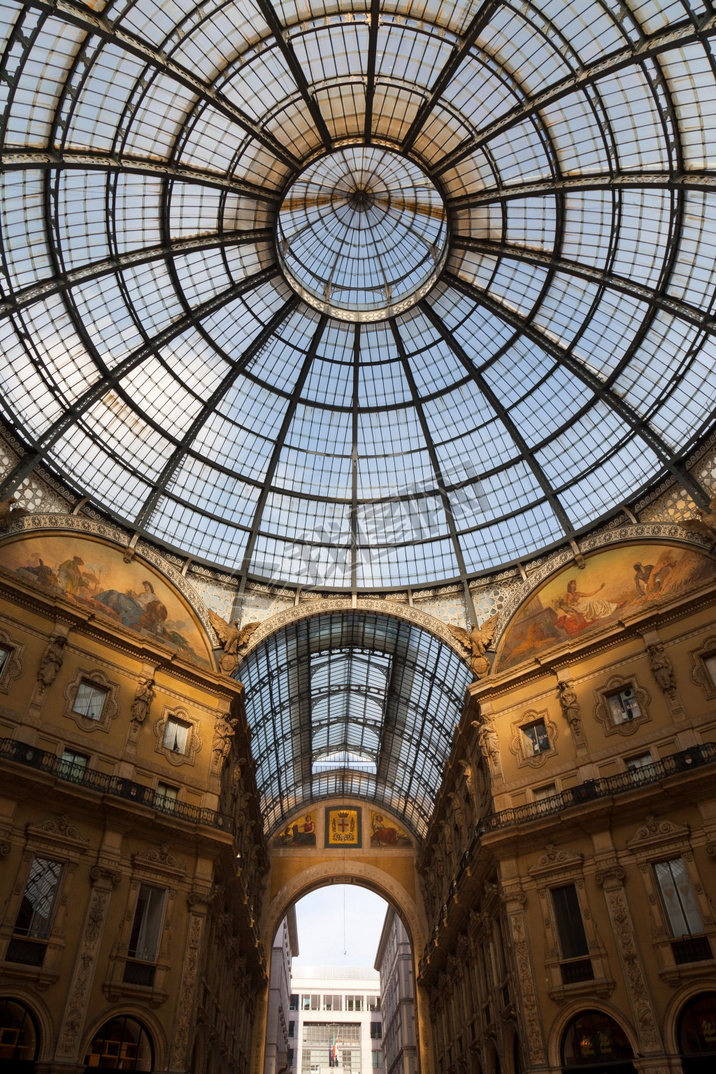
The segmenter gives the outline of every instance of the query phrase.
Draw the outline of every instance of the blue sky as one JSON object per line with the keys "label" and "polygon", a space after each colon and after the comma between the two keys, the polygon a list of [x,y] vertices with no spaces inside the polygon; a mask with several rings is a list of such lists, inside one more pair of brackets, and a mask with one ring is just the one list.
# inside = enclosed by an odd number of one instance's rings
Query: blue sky
{"label": "blue sky", "polygon": [[[306,896],[296,904],[300,955],[292,961],[294,969],[312,965],[364,966],[373,967],[387,906],[384,900],[369,890],[355,885],[335,885],[319,889]],[[345,908],[345,930],[344,925],[344,904]]]}

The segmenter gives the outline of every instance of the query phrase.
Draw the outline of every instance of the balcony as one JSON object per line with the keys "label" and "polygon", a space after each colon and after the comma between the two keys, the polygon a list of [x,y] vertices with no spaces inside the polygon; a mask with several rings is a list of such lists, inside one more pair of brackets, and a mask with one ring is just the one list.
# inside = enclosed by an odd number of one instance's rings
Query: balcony
{"label": "balcony", "polygon": [[125,778],[105,774],[76,765],[69,764],[56,755],[15,740],[5,738],[0,741],[0,758],[40,771],[76,787],[80,786],[91,791],[135,802],[169,815],[173,818],[220,829],[234,835],[234,822],[230,817],[216,811],[175,801],[171,801],[171,808],[167,808],[167,799],[153,789]]}
{"label": "balcony", "polygon": [[557,814],[567,809],[590,801],[622,794],[643,786],[656,783],[671,776],[688,772],[716,761],[716,744],[707,742],[648,765],[601,779],[585,781],[577,786],[541,800],[488,815],[481,822],[478,829],[479,836],[493,831]]}

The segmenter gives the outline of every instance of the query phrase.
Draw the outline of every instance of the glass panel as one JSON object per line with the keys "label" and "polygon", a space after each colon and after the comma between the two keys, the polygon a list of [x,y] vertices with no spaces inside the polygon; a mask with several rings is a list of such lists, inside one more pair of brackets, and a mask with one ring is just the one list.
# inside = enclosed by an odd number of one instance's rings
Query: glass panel
{"label": "glass panel", "polygon": [[191,725],[175,717],[170,716],[167,720],[163,738],[163,746],[175,753],[182,754],[186,754],[191,729]]}
{"label": "glass panel", "polygon": [[666,862],[656,863],[654,867],[672,932],[675,937],[704,933],[703,924],[694,892],[689,879],[683,859],[679,858]]}
{"label": "glass panel", "polygon": [[561,953],[563,959],[579,958],[588,955],[588,946],[576,889],[573,883],[562,887],[551,889],[551,894],[555,912],[554,916],[560,940]]}
{"label": "glass panel", "polygon": [[156,957],[160,933],[163,919],[166,890],[142,884],[140,886],[128,950],[128,956],[146,961],[154,961]]}
{"label": "glass panel", "polygon": [[91,683],[82,681],[78,686],[73,708],[74,711],[90,719],[97,720],[101,718],[105,700],[108,694],[106,689]]}
{"label": "glass panel", "polygon": [[62,872],[62,864],[36,857],[31,865],[14,931],[35,938],[45,938],[49,931],[52,912]]}

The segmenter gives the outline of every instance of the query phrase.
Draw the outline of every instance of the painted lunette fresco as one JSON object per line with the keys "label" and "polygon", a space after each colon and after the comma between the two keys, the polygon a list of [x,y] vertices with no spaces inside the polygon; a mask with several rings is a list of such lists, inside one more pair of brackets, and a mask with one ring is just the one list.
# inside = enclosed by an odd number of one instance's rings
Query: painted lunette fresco
{"label": "painted lunette fresco", "polygon": [[121,551],[96,539],[70,534],[42,534],[21,537],[0,544],[0,566],[51,591],[62,594],[83,607],[172,648],[182,655],[207,667],[213,667],[203,632],[194,620],[187,606],[160,574],[139,558],[125,562]]}
{"label": "painted lunette fresco", "polygon": [[661,542],[640,542],[617,545],[589,556],[583,569],[570,565],[544,583],[515,613],[501,643],[494,667],[502,671],[547,652],[564,641],[583,637],[622,617],[694,587],[716,577],[716,560],[695,550]]}

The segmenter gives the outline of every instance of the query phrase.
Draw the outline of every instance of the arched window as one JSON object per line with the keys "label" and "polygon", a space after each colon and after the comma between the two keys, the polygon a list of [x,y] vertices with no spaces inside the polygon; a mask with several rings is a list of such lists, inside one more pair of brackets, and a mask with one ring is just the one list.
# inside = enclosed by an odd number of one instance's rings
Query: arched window
{"label": "arched window", "polygon": [[619,1024],[603,1012],[590,1010],[579,1014],[570,1022],[564,1034],[562,1046],[562,1065],[565,1072],[572,1071],[576,1068],[583,1071],[601,1072],[607,1070],[612,1074],[637,1074],[632,1062],[633,1052],[625,1033]]}
{"label": "arched window", "polygon": [[38,1049],[39,1034],[33,1017],[24,1005],[12,999],[2,998],[0,1002],[0,1070],[4,1067],[18,1072],[33,1071]]}
{"label": "arched window", "polygon": [[96,1068],[148,1072],[153,1070],[153,1050],[149,1035],[140,1022],[128,1016],[120,1016],[104,1024],[92,1041],[85,1059],[85,1066],[88,1071]]}
{"label": "arched window", "polygon": [[713,1071],[716,1064],[716,992],[701,993],[687,1003],[682,1012],[679,1020],[678,1035],[679,1051],[681,1055],[684,1074],[703,1074]]}

